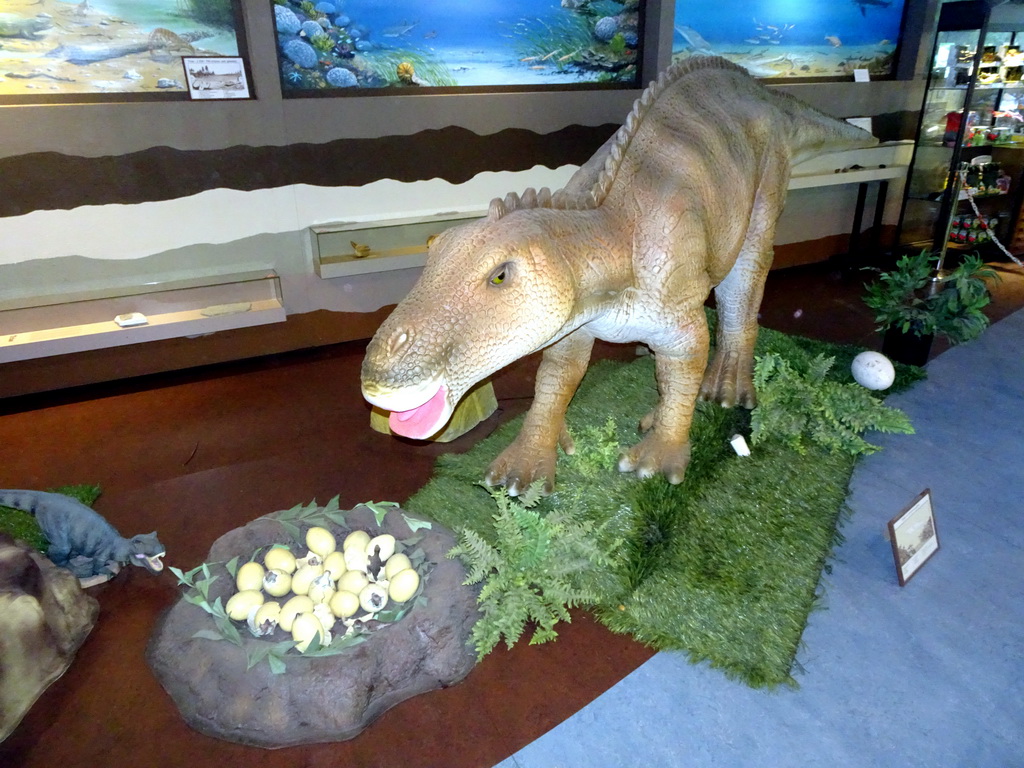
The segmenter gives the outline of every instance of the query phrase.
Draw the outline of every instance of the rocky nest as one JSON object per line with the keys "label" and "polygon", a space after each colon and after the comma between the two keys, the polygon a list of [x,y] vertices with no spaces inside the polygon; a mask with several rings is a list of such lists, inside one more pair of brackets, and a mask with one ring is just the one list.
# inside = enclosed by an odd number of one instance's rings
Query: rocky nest
{"label": "rocky nest", "polygon": [[[464,586],[465,572],[459,561],[444,558],[455,542],[452,533],[435,523],[422,527],[399,509],[390,509],[379,525],[373,510],[362,506],[324,518],[324,508],[316,508],[316,524],[328,528],[340,540],[353,530],[365,530],[372,536],[388,533],[403,541],[416,538],[431,566],[418,599],[399,620],[368,627],[361,641],[331,655],[302,655],[293,649],[277,657],[278,664],[264,662],[272,645],[280,648],[280,640],[254,636],[239,623],[238,643],[216,638],[219,631],[213,615],[184,596],[161,618],[147,648],[147,661],[189,725],[204,734],[236,742],[269,748],[351,739],[386,710],[417,694],[453,685],[463,679],[476,663],[469,636],[479,616],[474,589]],[[225,602],[234,590],[234,580],[225,565],[237,557],[239,563],[249,560],[254,552],[293,537],[286,531],[307,528],[310,516],[295,516],[294,511],[262,517],[217,539],[206,560],[212,581],[208,581],[208,603]]]}

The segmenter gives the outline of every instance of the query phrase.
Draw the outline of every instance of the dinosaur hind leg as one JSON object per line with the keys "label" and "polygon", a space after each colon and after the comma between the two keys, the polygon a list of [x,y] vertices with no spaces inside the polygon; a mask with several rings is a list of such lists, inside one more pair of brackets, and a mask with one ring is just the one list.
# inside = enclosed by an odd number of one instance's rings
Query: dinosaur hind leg
{"label": "dinosaur hind leg", "polygon": [[700,392],[700,399],[714,401],[726,407],[741,405],[748,409],[756,406],[756,395],[753,383],[753,358],[758,329],[757,316],[763,295],[765,281],[772,262],[775,225],[785,193],[785,182],[781,185],[782,194],[766,195],[764,180],[757,194],[747,234],[736,261],[729,273],[715,289],[718,320],[714,357],[707,366]]}

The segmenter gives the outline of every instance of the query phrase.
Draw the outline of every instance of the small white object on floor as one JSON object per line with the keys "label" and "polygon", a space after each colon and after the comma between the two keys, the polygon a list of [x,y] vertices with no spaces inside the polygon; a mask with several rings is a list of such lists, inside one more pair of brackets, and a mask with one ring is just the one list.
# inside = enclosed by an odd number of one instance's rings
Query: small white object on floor
{"label": "small white object on floor", "polygon": [[742,456],[750,456],[751,452],[744,438],[741,434],[734,434],[730,439],[730,443],[737,455]]}
{"label": "small white object on floor", "polygon": [[895,370],[891,361],[882,354],[872,351],[864,351],[856,356],[851,365],[851,372],[857,383],[871,390],[885,390],[893,384],[895,377]]}
{"label": "small white object on floor", "polygon": [[114,319],[115,323],[120,327],[124,328],[144,325],[148,324],[148,320],[144,314],[137,312],[132,312],[125,314],[117,315]]}

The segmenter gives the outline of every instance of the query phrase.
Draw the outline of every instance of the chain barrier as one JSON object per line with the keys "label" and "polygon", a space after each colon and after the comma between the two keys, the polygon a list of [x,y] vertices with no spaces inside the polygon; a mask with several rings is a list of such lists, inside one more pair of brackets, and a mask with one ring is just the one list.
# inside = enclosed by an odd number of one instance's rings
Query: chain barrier
{"label": "chain barrier", "polygon": [[987,224],[987,219],[982,216],[975,201],[975,194],[972,188],[968,187],[966,183],[966,179],[967,173],[966,169],[959,169],[961,191],[965,191],[964,192],[976,217],[984,223],[984,228],[988,233],[990,238],[1003,253],[1017,265],[1024,268],[1024,263],[1010,252],[997,237],[995,233]]}

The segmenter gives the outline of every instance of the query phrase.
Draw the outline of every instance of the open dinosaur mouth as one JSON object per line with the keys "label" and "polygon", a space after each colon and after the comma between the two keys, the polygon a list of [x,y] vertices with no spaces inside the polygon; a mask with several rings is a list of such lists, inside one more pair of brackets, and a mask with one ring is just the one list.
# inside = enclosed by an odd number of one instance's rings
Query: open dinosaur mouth
{"label": "open dinosaur mouth", "polygon": [[450,415],[446,397],[447,390],[442,384],[432,397],[420,406],[406,411],[392,411],[389,416],[389,427],[393,433],[413,439],[427,439],[439,431]]}
{"label": "open dinosaur mouth", "polygon": [[160,572],[165,567],[161,559],[166,553],[161,553],[156,555],[150,556],[143,554],[137,554],[134,556],[142,562],[138,563],[152,572]]}

